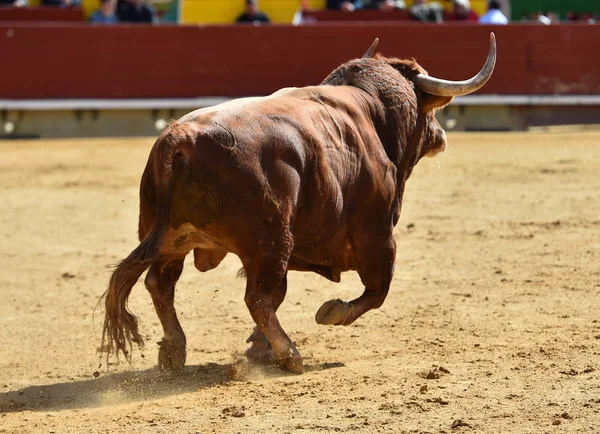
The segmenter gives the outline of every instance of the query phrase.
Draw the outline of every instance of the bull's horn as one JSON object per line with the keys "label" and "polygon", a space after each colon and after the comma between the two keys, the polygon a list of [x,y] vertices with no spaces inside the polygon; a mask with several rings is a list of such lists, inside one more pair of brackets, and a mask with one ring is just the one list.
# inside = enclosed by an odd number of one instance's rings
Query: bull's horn
{"label": "bull's horn", "polygon": [[370,58],[374,55],[378,45],[379,39],[377,38],[375,38],[373,42],[367,51],[362,57],[363,59],[366,58]]}
{"label": "bull's horn", "polygon": [[422,74],[418,74],[414,79],[414,83],[422,90],[430,94],[440,96],[460,96],[472,93],[483,87],[491,77],[496,63],[496,41],[493,31],[490,35],[490,46],[488,56],[484,65],[480,72],[475,76],[470,79],[462,81],[452,81],[441,79]]}

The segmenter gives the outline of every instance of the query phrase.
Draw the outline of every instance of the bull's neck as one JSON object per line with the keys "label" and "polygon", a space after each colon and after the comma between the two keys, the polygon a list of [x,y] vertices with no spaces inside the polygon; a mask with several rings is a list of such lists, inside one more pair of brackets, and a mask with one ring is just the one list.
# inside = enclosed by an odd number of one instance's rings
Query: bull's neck
{"label": "bull's neck", "polygon": [[404,183],[411,173],[418,161],[421,153],[422,139],[426,124],[426,120],[425,115],[419,114],[416,108],[406,104],[402,101],[393,101],[384,105],[384,109],[379,111],[373,118],[376,126],[377,131],[386,153],[398,170],[398,181]]}
{"label": "bull's neck", "polygon": [[405,134],[398,134],[394,142],[389,144],[387,147],[396,150],[396,160],[392,159],[397,168],[396,179],[396,190],[398,202],[398,214],[402,206],[402,201],[406,183],[418,161],[420,160],[423,135],[426,127],[426,119],[425,115],[418,115],[416,122],[411,125],[413,128]]}

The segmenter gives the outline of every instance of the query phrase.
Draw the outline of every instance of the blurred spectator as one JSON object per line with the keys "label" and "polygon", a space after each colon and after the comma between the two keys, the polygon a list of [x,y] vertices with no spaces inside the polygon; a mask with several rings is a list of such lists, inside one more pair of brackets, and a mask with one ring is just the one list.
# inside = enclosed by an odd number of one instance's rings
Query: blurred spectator
{"label": "blurred spectator", "polygon": [[579,22],[581,21],[586,22],[589,24],[595,24],[598,19],[600,19],[600,14],[595,14],[588,12],[583,13],[570,11],[566,15],[566,20],[573,22]]}
{"label": "blurred spectator", "polygon": [[469,0],[454,0],[453,5],[453,11],[446,16],[446,20],[451,21],[473,21],[478,22],[479,18],[478,14],[471,9]]}
{"label": "blurred spectator", "polygon": [[435,22],[439,23],[443,22],[444,8],[440,3],[436,2],[427,2],[427,0],[414,0],[413,6],[411,6],[410,10],[410,14],[413,19],[423,22]]}
{"label": "blurred spectator", "polygon": [[560,23],[560,19],[559,14],[558,14],[554,12],[547,12],[549,13],[545,14],[548,19],[550,19],[551,23]]}
{"label": "blurred spectator", "polygon": [[117,17],[120,22],[137,23],[153,23],[156,19],[156,11],[152,6],[146,3],[146,0],[124,0],[117,4]]}
{"label": "blurred spectator", "polygon": [[50,6],[69,7],[78,7],[82,4],[80,0],[42,0],[41,4],[45,6]]}
{"label": "blurred spectator", "polygon": [[539,13],[528,12],[530,13],[523,14],[521,17],[521,21],[526,22],[533,21],[537,21],[537,16],[538,18]]}
{"label": "blurred spectator", "polygon": [[403,0],[371,0],[363,6],[364,9],[376,9],[382,11],[388,11],[398,9],[405,9],[405,4]]}
{"label": "blurred spectator", "polygon": [[362,7],[362,0],[327,0],[327,9],[342,10],[340,11],[351,12]]}
{"label": "blurred spectator", "polygon": [[535,22],[539,24],[549,25],[553,23],[560,23],[560,18],[558,13],[552,12],[529,12],[531,13],[525,14],[521,17],[521,21],[528,21]]}
{"label": "blurred spectator", "polygon": [[246,9],[244,13],[237,18],[236,23],[269,23],[270,21],[267,15],[259,11],[258,4],[258,0],[246,0]]}
{"label": "blurred spectator", "polygon": [[570,21],[577,21],[581,20],[581,15],[577,12],[569,11],[571,12],[567,12],[566,17],[567,20]]}
{"label": "blurred spectator", "polygon": [[488,2],[488,9],[487,13],[480,18],[479,22],[483,24],[497,24],[504,25],[508,24],[508,20],[501,10],[501,6],[498,0],[492,0]]}
{"label": "blurred spectator", "polygon": [[15,7],[23,7],[28,5],[28,4],[27,0],[0,0],[0,5],[11,5]]}
{"label": "blurred spectator", "polygon": [[552,20],[548,17],[547,17],[545,13],[541,12],[540,12],[537,14],[536,21],[539,23],[546,25],[550,25],[552,22]]}
{"label": "blurred spectator", "polygon": [[116,14],[116,0],[101,0],[100,7],[91,14],[89,18],[89,22],[95,23],[110,24],[114,24],[118,22]]}

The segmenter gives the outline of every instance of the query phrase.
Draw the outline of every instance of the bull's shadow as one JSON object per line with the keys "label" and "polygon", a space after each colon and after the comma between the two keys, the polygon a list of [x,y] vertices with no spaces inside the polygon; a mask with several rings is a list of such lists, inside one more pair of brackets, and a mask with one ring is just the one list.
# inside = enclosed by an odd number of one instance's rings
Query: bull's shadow
{"label": "bull's shadow", "polygon": [[[222,384],[236,381],[293,376],[273,366],[256,366],[241,362],[232,364],[219,364],[211,363],[203,365],[186,366],[183,371],[176,374],[162,372],[156,368],[140,371],[131,371],[105,375],[94,379],[27,387],[19,390],[0,393],[0,413],[28,411],[55,411],[68,409],[89,408],[154,399],[192,392]],[[325,363],[306,366],[307,372],[344,366],[340,363]]]}

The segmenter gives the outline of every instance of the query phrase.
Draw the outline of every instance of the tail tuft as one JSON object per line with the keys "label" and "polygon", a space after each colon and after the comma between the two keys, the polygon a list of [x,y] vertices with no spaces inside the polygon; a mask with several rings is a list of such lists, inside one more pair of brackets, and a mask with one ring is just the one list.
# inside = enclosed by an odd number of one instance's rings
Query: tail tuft
{"label": "tail tuft", "polygon": [[127,301],[132,289],[141,275],[153,262],[156,252],[156,238],[154,230],[146,239],[125,259],[118,265],[112,275],[107,289],[103,296],[105,307],[105,316],[100,351],[107,353],[107,357],[113,354],[118,356],[121,352],[129,362],[131,360],[131,351],[134,343],[140,348],[144,346],[144,341],[138,330],[138,319],[128,310]]}

